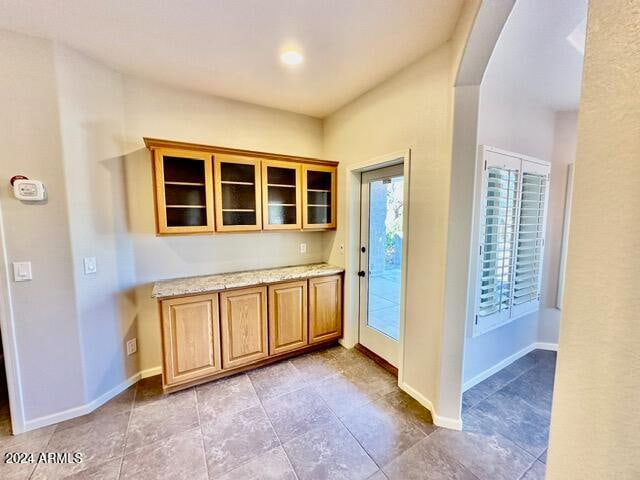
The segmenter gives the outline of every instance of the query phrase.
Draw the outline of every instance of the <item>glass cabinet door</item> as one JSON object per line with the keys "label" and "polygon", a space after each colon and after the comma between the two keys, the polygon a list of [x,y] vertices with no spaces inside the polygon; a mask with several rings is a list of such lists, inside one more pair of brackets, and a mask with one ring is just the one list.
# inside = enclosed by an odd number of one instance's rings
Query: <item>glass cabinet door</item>
{"label": "glass cabinet door", "polygon": [[260,160],[247,157],[237,157],[225,155],[215,155],[214,160],[215,197],[216,211],[216,227],[218,231],[229,231],[260,230],[262,226],[260,192]]}
{"label": "glass cabinet door", "polygon": [[311,165],[303,165],[303,228],[335,228],[336,224],[336,167],[331,166]]}
{"label": "glass cabinet door", "polygon": [[262,160],[262,171],[263,229],[267,230],[286,229],[301,229],[300,185],[300,165],[290,162]]}
{"label": "glass cabinet door", "polygon": [[161,148],[154,151],[154,161],[156,185],[157,229],[158,234],[181,233],[208,233],[214,231],[213,212],[213,188],[211,155],[205,152],[165,149]]}

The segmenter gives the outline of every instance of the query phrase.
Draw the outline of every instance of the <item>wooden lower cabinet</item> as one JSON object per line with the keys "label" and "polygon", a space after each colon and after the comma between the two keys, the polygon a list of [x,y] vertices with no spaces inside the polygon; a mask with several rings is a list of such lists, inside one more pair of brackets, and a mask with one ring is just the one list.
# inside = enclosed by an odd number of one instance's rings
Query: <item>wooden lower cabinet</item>
{"label": "wooden lower cabinet", "polygon": [[268,286],[269,300],[269,353],[273,355],[298,349],[308,344],[307,301],[307,280],[273,285]]}
{"label": "wooden lower cabinet", "polygon": [[218,303],[218,294],[209,294],[192,297],[178,298],[161,301],[164,362],[164,384],[183,383],[219,372],[222,368],[221,361],[219,312]]}
{"label": "wooden lower cabinet", "polygon": [[267,317],[267,287],[258,287],[220,293],[221,308],[222,352],[222,364],[224,369],[235,367],[254,362],[268,356]]}
{"label": "wooden lower cabinet", "polygon": [[342,279],[341,275],[330,276],[313,278],[309,279],[309,343],[312,344],[342,337]]}
{"label": "wooden lower cabinet", "polygon": [[283,357],[310,350],[337,340],[342,334],[342,275],[334,275],[303,280],[225,291],[217,293],[165,299],[160,301],[163,349],[163,387],[165,391],[175,391],[199,383],[265,364]]}

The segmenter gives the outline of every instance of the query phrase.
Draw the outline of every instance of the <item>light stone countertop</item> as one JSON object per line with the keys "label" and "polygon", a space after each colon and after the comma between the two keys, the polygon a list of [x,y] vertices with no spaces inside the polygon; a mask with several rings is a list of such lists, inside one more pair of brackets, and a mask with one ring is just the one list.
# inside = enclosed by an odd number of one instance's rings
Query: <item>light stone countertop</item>
{"label": "light stone countertop", "polygon": [[225,273],[210,275],[163,280],[155,283],[152,293],[152,298],[162,298],[203,293],[210,293],[232,289],[281,282],[289,280],[295,280],[337,274],[344,272],[344,268],[323,263],[247,271]]}

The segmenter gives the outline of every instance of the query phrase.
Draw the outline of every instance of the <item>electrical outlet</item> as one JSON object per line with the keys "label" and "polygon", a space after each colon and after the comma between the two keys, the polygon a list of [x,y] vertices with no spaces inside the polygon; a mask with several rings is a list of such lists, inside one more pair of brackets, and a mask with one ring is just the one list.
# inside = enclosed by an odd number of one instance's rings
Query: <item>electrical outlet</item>
{"label": "electrical outlet", "polygon": [[83,260],[84,269],[84,273],[85,275],[98,273],[97,272],[97,262],[96,257],[85,257]]}
{"label": "electrical outlet", "polygon": [[137,352],[137,340],[138,339],[134,338],[132,339],[127,341],[126,343],[127,355],[131,355]]}
{"label": "electrical outlet", "polygon": [[300,243],[299,248],[300,253],[306,253],[307,251],[307,244],[305,243]]}

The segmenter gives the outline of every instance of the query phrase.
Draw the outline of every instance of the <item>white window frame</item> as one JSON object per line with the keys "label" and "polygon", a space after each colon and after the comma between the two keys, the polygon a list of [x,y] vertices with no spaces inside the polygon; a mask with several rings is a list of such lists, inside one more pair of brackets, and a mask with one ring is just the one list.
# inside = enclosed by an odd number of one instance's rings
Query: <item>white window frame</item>
{"label": "white window frame", "polygon": [[[471,287],[474,300],[473,319],[470,331],[470,336],[478,336],[512,322],[539,309],[545,243],[548,206],[549,202],[550,168],[549,162],[528,156],[485,145],[480,145],[478,155],[478,162],[476,174],[476,185],[474,211],[474,226],[473,230],[471,275],[472,283]],[[483,237],[484,233],[482,229],[487,193],[486,187],[488,173],[490,166],[498,166],[503,168],[518,169],[517,202],[515,224],[516,230],[514,244],[512,251],[514,259],[513,274],[509,299],[509,308],[487,316],[478,316],[482,278],[482,266],[484,255]],[[539,251],[539,268],[537,288],[538,297],[530,301],[519,305],[513,305],[515,280],[516,254],[520,237],[520,222],[522,191],[522,180],[524,172],[547,176],[544,194],[544,200],[541,237],[541,247]]]}

